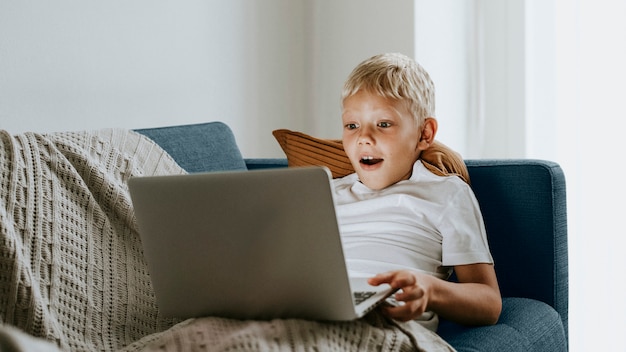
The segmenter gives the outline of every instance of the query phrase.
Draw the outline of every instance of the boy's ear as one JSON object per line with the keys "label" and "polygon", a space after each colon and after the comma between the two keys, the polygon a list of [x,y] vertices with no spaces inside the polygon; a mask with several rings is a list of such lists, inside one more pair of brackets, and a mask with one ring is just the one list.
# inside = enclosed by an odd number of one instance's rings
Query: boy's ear
{"label": "boy's ear", "polygon": [[420,138],[418,145],[418,149],[423,151],[429,148],[435,140],[435,136],[438,128],[438,124],[435,118],[430,117],[426,118],[421,131]]}

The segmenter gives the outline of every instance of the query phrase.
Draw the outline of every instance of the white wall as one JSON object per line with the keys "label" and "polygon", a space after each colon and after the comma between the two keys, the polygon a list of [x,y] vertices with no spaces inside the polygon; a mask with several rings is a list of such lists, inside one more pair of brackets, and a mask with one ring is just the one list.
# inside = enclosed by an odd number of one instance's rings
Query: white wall
{"label": "white wall", "polygon": [[411,55],[414,51],[413,28],[413,2],[402,0],[380,2],[375,0],[313,1],[274,0],[261,2],[241,0],[186,0],[173,2],[141,0],[95,2],[34,0],[26,2],[0,1],[0,127],[14,133],[31,130],[40,132],[111,127],[137,128],[220,120],[230,124],[245,157],[283,156],[271,134],[272,129],[290,128],[328,137],[336,137],[340,131],[339,94],[344,79],[356,64],[367,57],[383,51],[400,51]]}
{"label": "white wall", "polygon": [[[197,45],[215,38],[210,36],[214,21],[207,21],[208,7],[200,2],[181,7],[164,2],[134,1],[86,2],[68,1],[48,2],[44,1],[22,2],[2,1],[0,5],[0,47],[2,58],[0,90],[2,127],[12,130],[44,130],[123,125],[132,125],[132,120],[142,120],[157,124],[170,115],[185,120],[185,116],[208,107],[211,102],[210,95],[216,88],[206,77],[215,72],[206,64],[212,57],[208,45]],[[215,46],[227,46],[230,42],[223,41]]]}
{"label": "white wall", "polygon": [[385,52],[400,52],[413,57],[415,51],[414,28],[414,1],[400,0],[380,1],[376,0],[326,0],[308,2],[313,20],[309,52],[312,58],[309,85],[311,89],[311,110],[307,118],[307,131],[326,138],[341,138],[341,122],[340,95],[344,81],[355,66],[362,61],[374,55]]}
{"label": "white wall", "polygon": [[1,1],[0,9],[0,127],[15,132],[28,130],[47,131],[109,127],[134,128],[222,120],[232,126],[245,151],[250,155],[267,153],[268,145],[275,147],[261,132],[282,124],[301,109],[300,104],[306,100],[306,91],[301,84],[306,80],[303,19],[305,15],[302,3],[283,0],[259,3],[242,0],[232,1],[151,1],[147,0],[88,2],[66,0],[51,2],[41,0],[25,2]]}

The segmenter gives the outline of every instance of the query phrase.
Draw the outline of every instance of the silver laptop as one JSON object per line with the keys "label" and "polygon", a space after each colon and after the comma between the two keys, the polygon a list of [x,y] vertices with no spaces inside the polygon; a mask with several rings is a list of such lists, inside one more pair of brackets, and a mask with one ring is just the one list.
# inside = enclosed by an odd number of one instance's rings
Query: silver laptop
{"label": "silver laptop", "polygon": [[184,175],[130,178],[129,187],[146,260],[160,311],[166,316],[182,318],[212,316],[242,319],[299,318],[319,320],[352,320],[362,316],[392,293],[389,286],[375,287],[368,285],[365,278],[348,278],[330,184],[330,173],[325,167],[306,168],[287,168],[249,171],[203,173]]}

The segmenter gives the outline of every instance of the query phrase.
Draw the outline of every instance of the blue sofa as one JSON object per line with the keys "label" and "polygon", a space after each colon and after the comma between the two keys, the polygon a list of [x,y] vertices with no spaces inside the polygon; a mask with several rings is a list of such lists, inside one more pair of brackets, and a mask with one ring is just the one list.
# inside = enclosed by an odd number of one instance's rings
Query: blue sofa
{"label": "blue sofa", "polygon": [[[503,310],[497,325],[482,327],[465,327],[445,321],[441,322],[438,333],[459,351],[568,351],[568,262],[565,179],[561,168],[554,162],[538,160],[466,160],[472,186],[481,206],[503,298]],[[231,130],[220,121],[198,124],[136,130],[152,139],[164,149],[188,172],[199,172],[223,170],[246,170],[264,168],[288,167],[286,159],[245,159],[241,154]]]}

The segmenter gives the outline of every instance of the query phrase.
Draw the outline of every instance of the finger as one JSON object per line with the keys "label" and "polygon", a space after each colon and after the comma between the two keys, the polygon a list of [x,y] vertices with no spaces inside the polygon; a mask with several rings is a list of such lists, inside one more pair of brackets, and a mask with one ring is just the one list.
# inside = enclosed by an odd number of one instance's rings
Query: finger
{"label": "finger", "polygon": [[389,284],[393,281],[396,274],[396,272],[385,272],[387,273],[382,273],[375,275],[375,276],[368,279],[368,284],[376,286],[385,283]]}
{"label": "finger", "polygon": [[424,290],[418,285],[414,285],[412,286],[406,286],[404,287],[396,293],[395,292],[394,298],[398,301],[405,301],[403,302],[409,301],[418,300],[423,298],[425,294]]}
{"label": "finger", "polygon": [[405,271],[394,271],[392,272],[382,273],[375,276],[369,279],[368,284],[376,286],[385,283],[390,285],[392,288],[397,289],[402,288],[406,286],[415,285],[417,281],[414,275],[409,272]]}
{"label": "finger", "polygon": [[402,288],[409,287],[415,285],[416,285],[417,282],[415,276],[408,272],[402,271],[403,272],[398,272],[392,277],[390,282],[389,282],[392,287],[397,289]]}
{"label": "finger", "polygon": [[405,303],[407,304],[396,306],[387,306],[383,308],[386,315],[391,318],[396,320],[405,322],[413,319],[423,313],[419,311],[419,305],[413,306],[413,304]]}
{"label": "finger", "polygon": [[371,285],[377,286],[383,283],[388,283],[389,280],[387,274],[377,274],[376,276],[368,278],[367,282]]}

